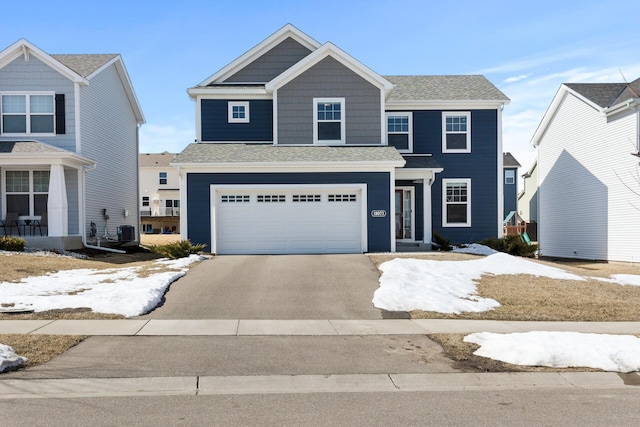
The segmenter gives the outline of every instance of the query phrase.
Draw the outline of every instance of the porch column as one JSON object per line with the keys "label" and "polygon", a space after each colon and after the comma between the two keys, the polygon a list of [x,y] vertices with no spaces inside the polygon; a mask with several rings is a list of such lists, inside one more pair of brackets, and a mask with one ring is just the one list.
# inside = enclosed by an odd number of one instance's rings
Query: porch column
{"label": "porch column", "polygon": [[68,236],[68,209],[65,178],[63,165],[53,164],[51,166],[47,208],[48,220],[48,236]]}
{"label": "porch column", "polygon": [[423,220],[424,226],[424,233],[423,240],[425,244],[431,244],[432,238],[432,203],[431,186],[433,183],[434,178],[434,174],[431,172],[425,175],[423,182],[423,208],[424,216]]}

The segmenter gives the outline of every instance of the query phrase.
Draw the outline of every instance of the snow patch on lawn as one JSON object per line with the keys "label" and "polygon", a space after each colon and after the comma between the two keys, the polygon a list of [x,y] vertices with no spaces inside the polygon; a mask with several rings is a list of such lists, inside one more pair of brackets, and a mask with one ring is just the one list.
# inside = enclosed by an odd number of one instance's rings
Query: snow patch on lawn
{"label": "snow patch on lawn", "polygon": [[15,368],[20,366],[27,362],[27,358],[22,356],[18,356],[14,351],[12,347],[0,343],[0,372],[4,371],[11,368]]}

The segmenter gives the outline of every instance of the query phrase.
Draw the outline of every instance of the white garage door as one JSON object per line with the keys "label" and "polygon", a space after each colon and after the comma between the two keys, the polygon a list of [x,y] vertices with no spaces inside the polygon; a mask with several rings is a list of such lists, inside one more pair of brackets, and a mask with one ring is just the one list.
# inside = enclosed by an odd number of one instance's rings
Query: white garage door
{"label": "white garage door", "polygon": [[363,251],[362,236],[362,190],[355,188],[338,188],[324,189],[298,187],[283,189],[229,189],[212,191],[215,205],[213,217],[216,243],[216,253],[221,254],[279,254],[302,253],[358,253]]}

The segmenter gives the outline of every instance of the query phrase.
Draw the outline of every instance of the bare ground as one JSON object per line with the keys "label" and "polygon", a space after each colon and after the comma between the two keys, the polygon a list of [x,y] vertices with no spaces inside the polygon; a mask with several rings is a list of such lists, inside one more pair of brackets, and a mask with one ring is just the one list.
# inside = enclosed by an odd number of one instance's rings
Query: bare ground
{"label": "bare ground", "polygon": [[[413,318],[452,318],[514,320],[640,321],[640,287],[615,285],[593,280],[582,282],[549,279],[523,275],[501,276],[485,275],[477,286],[479,295],[497,300],[502,304],[501,308],[482,313],[454,315],[418,311],[411,313]],[[21,253],[0,253],[0,281],[18,281],[22,278],[63,270],[85,268],[101,269],[149,265],[160,257],[143,249],[126,254],[117,254],[105,252],[88,252],[88,259],[54,256],[39,256]],[[473,355],[477,345],[463,342],[464,334],[435,334],[428,337],[440,345],[457,368],[469,372],[530,371],[555,371],[559,370],[542,367],[525,367],[513,365]],[[0,335],[0,343],[10,345],[19,354],[29,358],[28,366],[44,363],[79,343],[85,337],[77,336],[11,335]],[[608,277],[612,274],[620,273],[640,275],[640,264],[533,261],[561,268],[576,274],[589,277]],[[70,309],[28,314],[0,314],[0,319],[89,319],[122,318],[118,315],[95,313],[87,309]],[[475,255],[448,253],[432,253],[428,254],[387,254],[369,256],[376,265],[399,256],[447,261],[478,259]],[[179,240],[179,235],[142,235],[142,244],[160,244]]]}

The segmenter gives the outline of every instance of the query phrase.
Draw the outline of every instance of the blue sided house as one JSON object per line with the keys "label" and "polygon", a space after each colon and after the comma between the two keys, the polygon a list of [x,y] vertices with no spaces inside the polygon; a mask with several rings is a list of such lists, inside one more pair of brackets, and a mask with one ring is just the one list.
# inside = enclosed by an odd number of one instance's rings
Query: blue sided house
{"label": "blue sided house", "polygon": [[431,243],[434,230],[453,242],[465,243],[502,235],[503,205],[503,167],[501,110],[510,100],[482,75],[436,76],[381,76],[330,42],[321,44],[291,25],[287,25],[187,92],[196,104],[196,142],[187,146],[171,163],[181,170],[181,236],[197,243],[205,243],[213,254],[355,253],[396,251],[397,245]]}

